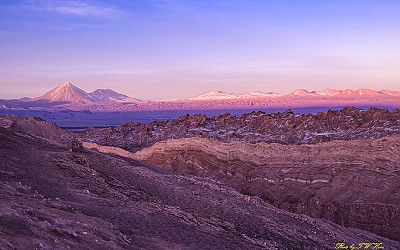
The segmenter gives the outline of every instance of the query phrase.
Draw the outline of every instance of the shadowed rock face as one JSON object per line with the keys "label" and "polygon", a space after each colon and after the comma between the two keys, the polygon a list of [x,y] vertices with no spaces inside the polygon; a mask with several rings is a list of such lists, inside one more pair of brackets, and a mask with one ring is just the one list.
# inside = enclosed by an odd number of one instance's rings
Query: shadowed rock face
{"label": "shadowed rock face", "polygon": [[0,128],[0,242],[1,249],[24,249],[28,248],[49,249],[242,249],[334,249],[335,242],[344,242],[348,244],[364,242],[382,242],[387,249],[400,249],[399,243],[362,230],[342,227],[325,221],[282,211],[256,198],[243,195],[218,182],[197,177],[188,177],[176,175],[162,175],[143,167],[140,162],[127,161],[89,150],[79,153],[70,152],[66,145],[5,128]]}
{"label": "shadowed rock face", "polygon": [[237,116],[233,116],[228,113],[223,115],[209,118],[204,115],[183,116],[178,119],[167,121],[155,121],[149,124],[127,123],[118,127],[98,130],[92,129],[87,130],[82,136],[83,140],[94,142],[104,145],[121,147],[130,151],[136,151],[152,145],[157,142],[169,139],[186,138],[207,138],[224,142],[243,141],[251,143],[265,142],[270,143],[293,144],[311,144],[333,140],[372,139],[400,133],[400,113],[398,108],[391,112],[385,109],[371,108],[364,111],[359,109],[350,107],[335,111],[320,112],[315,115],[311,114],[297,115],[289,110],[283,113],[266,113],[259,111]]}
{"label": "shadowed rock face", "polygon": [[151,147],[135,153],[131,157],[157,165],[184,175],[193,175],[211,178],[223,182],[245,194],[261,197],[264,201],[289,211],[326,219],[341,225],[361,228],[400,241],[400,135],[371,140],[335,141],[319,144],[298,146],[294,145],[268,144],[249,144],[244,142],[224,143],[203,139],[179,139],[156,143]]}

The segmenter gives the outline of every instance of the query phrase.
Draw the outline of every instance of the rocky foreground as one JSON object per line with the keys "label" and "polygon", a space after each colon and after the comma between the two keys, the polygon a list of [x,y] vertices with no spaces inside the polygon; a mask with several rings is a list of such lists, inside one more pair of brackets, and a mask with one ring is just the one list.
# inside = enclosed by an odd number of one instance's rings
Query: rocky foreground
{"label": "rocky foreground", "polygon": [[97,143],[104,145],[121,147],[130,151],[136,151],[150,146],[159,141],[181,138],[206,138],[226,142],[243,141],[251,143],[263,142],[268,143],[293,144],[312,144],[325,141],[336,140],[371,139],[400,133],[400,110],[395,109],[391,112],[385,109],[371,108],[365,110],[350,107],[335,111],[331,110],[325,112],[320,112],[316,114],[294,114],[291,110],[281,113],[267,113],[260,111],[237,116],[233,116],[228,113],[220,116],[210,117],[200,114],[191,116],[187,115],[171,121],[155,121],[148,124],[143,124],[132,122],[113,128],[101,129],[88,129],[82,136],[83,140]]}
{"label": "rocky foreground", "polygon": [[[269,205],[257,198],[243,195],[221,183],[204,178],[175,175],[153,166],[136,161],[107,155],[91,150],[72,152],[63,144],[45,137],[26,133],[21,128],[17,130],[12,128],[13,121],[3,117],[0,129],[0,200],[0,249],[24,249],[28,248],[43,249],[239,249],[334,249],[336,243],[356,244],[363,242],[381,242],[386,249],[400,249],[400,243],[384,238],[363,230],[343,227],[326,221],[286,212]],[[33,124],[37,127],[50,125],[40,120],[34,120]]]}

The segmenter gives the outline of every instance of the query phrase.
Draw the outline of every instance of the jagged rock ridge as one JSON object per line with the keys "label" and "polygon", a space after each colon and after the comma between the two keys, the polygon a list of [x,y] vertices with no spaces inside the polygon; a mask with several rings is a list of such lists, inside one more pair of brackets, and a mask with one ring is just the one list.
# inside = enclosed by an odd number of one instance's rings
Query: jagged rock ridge
{"label": "jagged rock ridge", "polygon": [[371,139],[400,133],[400,112],[397,108],[391,112],[385,109],[370,108],[366,110],[349,107],[341,110],[322,112],[315,114],[294,114],[291,110],[281,113],[267,113],[259,111],[237,116],[233,116],[228,113],[223,115],[209,118],[201,114],[191,116],[186,115],[172,121],[155,121],[148,124],[142,124],[131,122],[114,128],[100,129],[89,129],[81,136],[84,140],[106,145],[121,147],[128,150],[133,151],[147,147],[159,141],[170,139],[195,137],[212,139],[224,142],[241,141],[256,143],[260,142],[288,144],[307,144],[333,140]]}

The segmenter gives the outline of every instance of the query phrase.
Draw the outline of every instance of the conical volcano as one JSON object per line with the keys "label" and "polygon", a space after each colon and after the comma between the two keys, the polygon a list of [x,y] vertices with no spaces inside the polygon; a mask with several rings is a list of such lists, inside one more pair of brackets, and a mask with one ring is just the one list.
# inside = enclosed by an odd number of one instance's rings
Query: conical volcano
{"label": "conical volcano", "polygon": [[35,99],[37,99],[37,100],[41,99],[48,100],[51,102],[61,101],[65,101],[74,103],[78,102],[83,103],[88,103],[93,102],[95,101],[93,97],[92,96],[81,89],[77,87],[70,83],[65,83],[51,90],[42,96]]}

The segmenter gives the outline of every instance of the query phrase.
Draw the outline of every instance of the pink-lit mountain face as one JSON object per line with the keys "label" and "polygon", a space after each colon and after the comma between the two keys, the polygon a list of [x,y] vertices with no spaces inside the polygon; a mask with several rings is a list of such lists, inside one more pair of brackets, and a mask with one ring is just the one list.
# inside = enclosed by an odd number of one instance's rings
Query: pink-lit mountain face
{"label": "pink-lit mountain face", "polygon": [[[239,109],[272,108],[315,107],[361,106],[400,107],[400,91],[362,89],[354,90],[348,89],[344,90],[326,89],[318,91],[308,91],[304,89],[298,89],[288,94],[279,94],[271,92],[267,93],[259,91],[253,91],[242,94],[227,93],[220,91],[210,91],[190,98],[174,100],[148,101],[144,101],[121,94],[109,89],[99,89],[92,92],[88,93],[70,83],[65,83],[53,89],[42,96],[32,99],[27,99],[14,101],[0,100],[0,108],[5,109],[24,109],[57,110],[61,109],[101,111],[123,111],[146,110],[173,110],[196,109]],[[36,103],[41,102],[41,106]]]}
{"label": "pink-lit mountain face", "polygon": [[400,91],[381,90],[379,91],[368,89],[364,89],[352,90],[348,89],[344,90],[326,89],[319,91],[308,91],[304,89],[298,89],[290,93],[285,95],[271,92],[267,93],[259,91],[253,91],[242,94],[227,93],[220,91],[212,91],[201,94],[194,97],[187,98],[186,100],[193,101],[203,101],[205,100],[210,101],[217,100],[250,99],[257,99],[261,98],[266,99],[274,99],[278,98],[283,99],[310,99],[308,98],[317,99],[341,99],[345,100],[350,99],[357,99],[376,98],[389,99],[393,97],[400,97]]}
{"label": "pink-lit mountain face", "polygon": [[110,89],[98,89],[91,93],[88,93],[70,83],[65,83],[53,89],[41,96],[34,99],[35,100],[47,100],[50,102],[69,102],[75,104],[92,104],[100,102],[140,102],[140,100],[130,97],[126,95],[120,94]]}
{"label": "pink-lit mountain face", "polygon": [[95,102],[95,98],[94,98],[88,93],[87,93],[79,88],[70,83],[65,83],[51,90],[43,95],[39,97],[35,98],[35,100],[47,100],[51,102],[56,102],[60,101],[64,102],[81,103],[91,103]]}
{"label": "pink-lit mountain face", "polygon": [[338,99],[340,98],[344,100],[349,99],[357,99],[378,98],[387,99],[393,97],[400,97],[400,91],[380,90],[380,91],[368,89],[363,89],[353,90],[349,89],[341,90],[330,89],[326,89],[319,91],[308,91],[304,89],[299,89],[289,94],[284,96],[284,97],[288,98],[293,97],[300,97],[305,98],[309,97],[318,98],[329,98]]}
{"label": "pink-lit mountain face", "polygon": [[219,100],[246,99],[261,98],[273,98],[281,96],[280,94],[275,93],[271,92],[267,93],[259,91],[252,91],[237,95],[237,94],[230,93],[226,93],[221,91],[211,91],[192,97],[185,99],[190,101]]}
{"label": "pink-lit mountain face", "polygon": [[96,100],[98,101],[107,102],[141,102],[141,100],[129,97],[129,96],[118,93],[110,89],[98,89],[91,93],[90,92],[90,96]]}
{"label": "pink-lit mountain face", "polygon": [[[318,91],[308,91],[304,89],[298,89],[288,94],[266,93],[258,91],[249,92],[244,94],[236,94],[226,93],[219,91],[215,91],[209,92],[178,102],[180,106],[189,107],[195,109],[213,109],[220,108],[224,109],[235,108],[247,108],[251,109],[258,108],[287,108],[310,107],[324,107],[357,106],[386,107],[400,107],[400,91],[363,89],[353,90],[348,89],[344,90],[326,89]],[[175,100],[175,105],[170,104],[171,109],[175,106],[179,106]]]}

